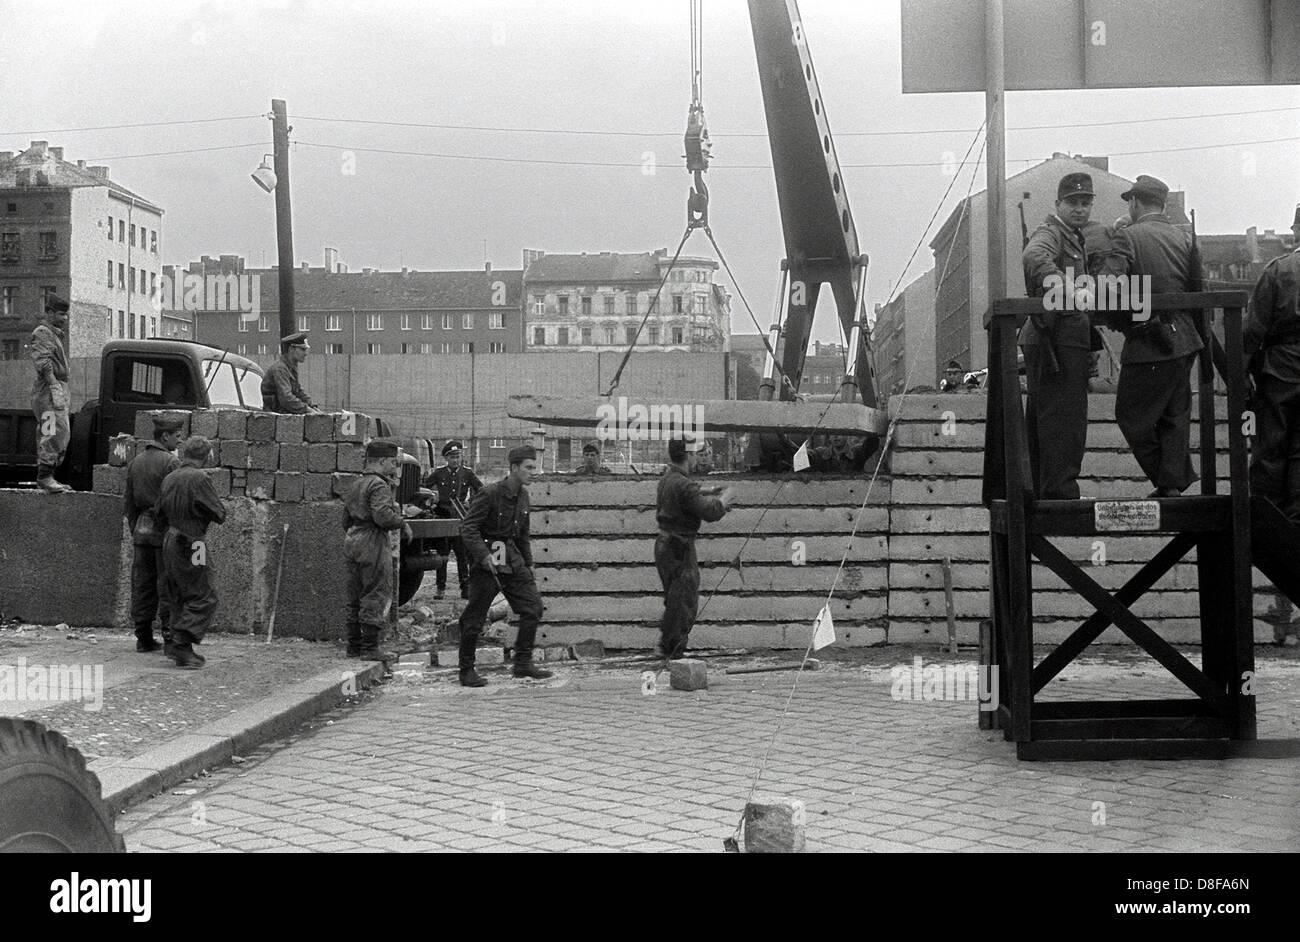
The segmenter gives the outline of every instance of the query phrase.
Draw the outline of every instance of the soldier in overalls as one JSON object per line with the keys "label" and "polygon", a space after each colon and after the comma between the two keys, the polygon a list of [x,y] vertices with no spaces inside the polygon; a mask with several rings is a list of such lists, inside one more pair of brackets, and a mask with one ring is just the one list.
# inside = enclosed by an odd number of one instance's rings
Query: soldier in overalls
{"label": "soldier in overalls", "polygon": [[399,446],[391,440],[376,439],[366,444],[364,469],[360,480],[353,485],[343,504],[344,548],[348,574],[346,656],[372,660],[390,661],[391,655],[378,649],[380,636],[387,623],[388,612],[394,601],[393,561],[400,551],[399,539],[411,539],[411,529],[405,522],[394,494],[399,465]]}

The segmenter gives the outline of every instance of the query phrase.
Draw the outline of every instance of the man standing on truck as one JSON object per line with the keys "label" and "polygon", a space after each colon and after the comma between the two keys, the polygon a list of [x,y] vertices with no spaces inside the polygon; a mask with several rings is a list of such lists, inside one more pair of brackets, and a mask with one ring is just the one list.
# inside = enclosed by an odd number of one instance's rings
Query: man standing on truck
{"label": "man standing on truck", "polygon": [[37,486],[48,493],[62,493],[73,489],[54,480],[54,472],[62,464],[70,439],[69,413],[70,401],[68,361],[63,343],[67,327],[69,304],[66,300],[50,295],[45,300],[44,317],[31,334],[30,353],[36,372],[32,393],[32,409],[37,422]]}
{"label": "man standing on truck", "polygon": [[303,414],[320,412],[306,395],[299,381],[298,365],[305,361],[309,351],[306,331],[300,331],[282,338],[281,344],[282,352],[280,359],[270,366],[262,380],[261,389],[265,411],[287,414]]}
{"label": "man standing on truck", "polygon": [[180,417],[155,416],[153,439],[127,466],[123,504],[123,512],[132,535],[133,552],[131,590],[131,613],[135,631],[137,652],[146,653],[157,650],[159,646],[153,635],[152,625],[155,615],[159,617],[165,652],[171,654],[170,612],[165,604],[159,605],[159,585],[162,572],[161,554],[164,532],[159,528],[153,509],[159,497],[163,479],[180,464],[175,453],[182,437],[183,421]]}
{"label": "man standing on truck", "polygon": [[347,587],[348,595],[346,628],[347,656],[380,661],[391,660],[390,655],[379,650],[380,636],[387,623],[389,610],[394,600],[393,561],[398,550],[396,538],[411,539],[411,531],[395,498],[394,488],[399,472],[399,446],[392,440],[373,439],[366,445],[364,471],[344,500],[342,520],[346,533],[344,547],[348,578]]}

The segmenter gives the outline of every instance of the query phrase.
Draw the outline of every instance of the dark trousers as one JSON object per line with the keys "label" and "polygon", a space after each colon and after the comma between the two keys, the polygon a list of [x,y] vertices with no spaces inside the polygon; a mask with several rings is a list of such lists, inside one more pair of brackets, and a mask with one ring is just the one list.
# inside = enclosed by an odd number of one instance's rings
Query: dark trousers
{"label": "dark trousers", "polygon": [[661,624],[661,651],[667,657],[679,657],[684,653],[697,615],[700,578],[699,567],[693,540],[661,534],[655,542],[655,562],[664,590],[664,612]]}
{"label": "dark trousers", "polygon": [[348,599],[346,611],[347,647],[349,653],[358,653],[363,645],[363,625],[372,627],[376,633],[386,626],[388,613],[393,597],[393,561],[385,543],[377,543],[375,552],[368,558],[357,559],[350,555],[346,557]]}
{"label": "dark trousers", "polygon": [[1156,487],[1184,490],[1198,478],[1190,457],[1190,413],[1191,403],[1190,372],[1196,356],[1189,356],[1152,363],[1124,363],[1120,369],[1115,410],[1117,423],[1144,472]]}
{"label": "dark trousers", "polygon": [[1293,519],[1300,519],[1300,383],[1289,383],[1269,375],[1262,375],[1252,405],[1256,415],[1256,436],[1253,442],[1250,469],[1250,481],[1252,492],[1267,498]]}
{"label": "dark trousers", "polygon": [[174,644],[184,645],[201,642],[215,617],[218,605],[218,598],[210,576],[211,561],[210,548],[203,546],[203,565],[193,562],[200,542],[191,540],[174,529],[168,529],[161,552],[164,572],[164,600],[171,613],[171,627]]}
{"label": "dark trousers", "polygon": [[[457,567],[459,585],[463,594],[469,587],[469,565],[462,538],[457,536],[440,538],[435,542],[435,548],[438,554],[442,556],[454,555]],[[436,582],[437,588],[440,592],[445,590],[447,582],[447,564],[445,563],[436,570]]]}
{"label": "dark trousers", "polygon": [[170,639],[170,613],[166,604],[160,604],[160,591],[163,575],[161,548],[148,545],[135,544],[133,548],[133,557],[131,575],[131,616],[137,638],[143,640],[152,639],[153,633],[152,625],[156,615],[159,619],[164,640]]}
{"label": "dark trousers", "polygon": [[459,620],[460,637],[459,670],[464,671],[474,668],[477,642],[500,583],[500,590],[519,619],[520,623],[514,645],[514,662],[531,661],[537,629],[543,613],[543,605],[532,572],[518,564],[515,572],[493,574],[475,565],[469,573],[469,598]]}
{"label": "dark trousers", "polygon": [[1028,394],[1026,417],[1030,460],[1036,496],[1045,499],[1080,499],[1078,480],[1086,446],[1089,372],[1091,368],[1091,353],[1085,348],[1057,347],[1057,356],[1060,372],[1049,373],[1040,345],[1026,345],[1024,349]]}

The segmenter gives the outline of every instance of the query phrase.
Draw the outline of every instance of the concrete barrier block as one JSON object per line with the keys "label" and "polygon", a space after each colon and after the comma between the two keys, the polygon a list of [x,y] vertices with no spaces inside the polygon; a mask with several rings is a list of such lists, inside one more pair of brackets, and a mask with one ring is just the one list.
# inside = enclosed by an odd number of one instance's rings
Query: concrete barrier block
{"label": "concrete barrier block", "polygon": [[153,410],[145,410],[136,413],[134,427],[134,437],[139,438],[151,438],[153,430],[152,418],[157,413]]}
{"label": "concrete barrier block", "polygon": [[282,443],[294,443],[303,441],[304,415],[296,415],[278,414],[276,418],[276,440]]}
{"label": "concrete barrier block", "polygon": [[310,472],[303,475],[303,490],[302,499],[316,501],[327,501],[333,499],[333,474],[317,473]]}
{"label": "concrete barrier block", "polygon": [[331,475],[332,483],[332,492],[334,496],[344,500],[350,492],[353,486],[360,478],[360,474],[337,472]]}
{"label": "concrete barrier block", "polygon": [[248,461],[248,468],[265,471],[276,471],[279,465],[280,444],[273,442],[253,442],[248,445],[249,456]]}
{"label": "concrete barrier block", "polygon": [[301,501],[303,497],[303,480],[304,476],[302,473],[277,471],[274,475],[274,500],[279,501]]}
{"label": "concrete barrier block", "polygon": [[255,412],[248,415],[246,436],[249,441],[276,441],[277,417],[275,413]]}
{"label": "concrete barrier block", "polygon": [[330,473],[337,469],[337,446],[331,443],[312,443],[308,447],[307,471]]}
{"label": "concrete barrier block", "polygon": [[243,440],[231,439],[221,439],[214,443],[219,446],[219,462],[221,466],[228,468],[247,469],[249,465],[249,443]]}
{"label": "concrete barrier block", "polygon": [[330,442],[334,440],[334,426],[335,416],[331,414],[308,414],[303,417],[303,440],[307,442]]}
{"label": "concrete barrier block", "polygon": [[804,851],[806,814],[803,801],[760,796],[746,804],[744,815],[744,844],[746,853],[799,853]]}
{"label": "concrete barrier block", "polygon": [[346,442],[363,443],[370,437],[372,430],[372,418],[364,413],[352,413],[342,412],[334,415],[334,442]]}
{"label": "concrete barrier block", "polygon": [[135,456],[137,452],[137,440],[132,436],[123,433],[112,437],[109,442],[108,453],[108,465],[115,467],[126,467]]}
{"label": "concrete barrier block", "polygon": [[124,494],[126,478],[126,469],[122,467],[116,467],[105,464],[103,465],[95,465],[92,472],[92,485],[95,493],[106,494],[120,496]]}
{"label": "concrete barrier block", "polygon": [[225,498],[230,496],[231,492],[231,485],[230,468],[219,467],[217,468],[205,468],[204,470],[209,479],[212,483],[219,497]]}
{"label": "concrete barrier block", "polygon": [[405,654],[401,655],[398,662],[398,667],[421,668],[431,666],[434,662],[430,652],[425,651]]}
{"label": "concrete barrier block", "polygon": [[263,470],[248,470],[246,485],[246,494],[250,499],[269,500],[274,497],[275,483],[275,472]]}
{"label": "concrete barrier block", "polygon": [[247,439],[247,421],[249,415],[248,411],[223,409],[218,412],[218,437],[222,439]]}
{"label": "concrete barrier block", "polygon": [[310,446],[305,443],[289,443],[279,445],[279,461],[278,470],[290,472],[306,472],[308,468],[308,450]]}
{"label": "concrete barrier block", "polygon": [[707,667],[703,661],[692,659],[681,659],[669,661],[670,681],[672,689],[684,691],[706,690],[708,686]]}
{"label": "concrete barrier block", "polygon": [[481,665],[486,664],[504,664],[504,647],[494,645],[490,646],[479,647],[476,651],[476,663]]}
{"label": "concrete barrier block", "polygon": [[134,432],[137,439],[153,440],[154,425],[152,420],[156,417],[164,417],[182,420],[182,436],[187,438],[191,434],[190,427],[190,411],[182,409],[164,409],[162,410],[146,410],[136,413]]}
{"label": "concrete barrier block", "polygon": [[192,435],[199,435],[211,439],[218,437],[219,429],[219,414],[217,410],[207,409],[196,409],[191,414],[190,428]]}
{"label": "concrete barrier block", "polygon": [[365,449],[364,445],[355,443],[341,443],[337,445],[336,466],[339,471],[358,473],[363,470]]}

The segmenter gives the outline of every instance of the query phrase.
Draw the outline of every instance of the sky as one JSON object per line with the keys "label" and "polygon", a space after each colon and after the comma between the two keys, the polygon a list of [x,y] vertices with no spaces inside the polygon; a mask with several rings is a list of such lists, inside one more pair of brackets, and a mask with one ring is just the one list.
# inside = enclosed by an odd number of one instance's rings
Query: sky
{"label": "sky", "polygon": [[[683,235],[689,179],[681,154],[690,92],[689,0],[428,0],[424,2],[123,0],[113,3],[0,0],[0,150],[21,150],[34,139],[65,147],[65,159],[107,164],[113,179],[164,208],[163,261],[182,265],[204,254],[240,253],[256,266],[275,262],[274,205],[248,178],[270,146],[270,99],[286,99],[292,129],[291,178],[296,259],[319,267],[328,245],[351,267],[435,269],[519,268],[524,247],[554,252],[672,250]],[[897,0],[803,0],[800,10],[868,269],[869,303],[879,303],[933,265],[927,242],[968,188],[971,170],[951,178],[984,116],[981,93],[906,94],[901,91],[900,9]],[[1148,172],[1185,191],[1203,233],[1287,228],[1300,197],[1300,86],[1012,92],[1006,106],[1008,174],[1057,152],[1112,155],[1110,170],[1127,178]],[[711,227],[763,329],[769,321],[784,252],[749,19],[743,0],[704,0],[702,98],[714,145],[709,180]],[[840,339],[832,309],[817,312],[813,338]],[[738,297],[733,304],[733,331],[756,330]],[[706,236],[695,233],[686,252],[711,257]]]}

